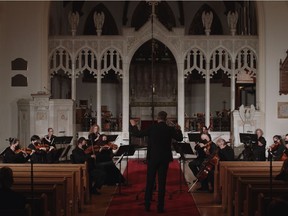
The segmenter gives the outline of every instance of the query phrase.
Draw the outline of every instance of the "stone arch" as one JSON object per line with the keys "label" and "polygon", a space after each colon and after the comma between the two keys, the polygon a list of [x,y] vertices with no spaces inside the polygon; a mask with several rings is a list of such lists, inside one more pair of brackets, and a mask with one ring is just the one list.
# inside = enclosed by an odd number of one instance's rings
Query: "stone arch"
{"label": "stone arch", "polygon": [[[186,77],[190,75],[194,70],[198,70],[198,73],[204,77],[207,75],[205,75],[206,67],[207,57],[202,49],[198,47],[192,47],[185,53],[184,58],[184,76]],[[200,59],[196,58],[198,54],[202,60]],[[192,63],[191,65],[191,61],[192,59]],[[202,61],[202,64],[201,62]]]}
{"label": "stone arch", "polygon": [[218,46],[218,47],[214,49],[211,53],[209,59],[210,65],[209,72],[211,77],[213,74],[217,74],[218,69],[219,70],[223,70],[223,74],[224,72],[228,77],[231,75],[232,71],[232,63],[233,61],[231,53],[224,47],[222,46]]}
{"label": "stone arch", "polygon": [[49,67],[49,74],[52,76],[60,70],[61,70],[66,74],[70,76],[71,76],[72,68],[72,59],[71,54],[65,47],[61,46],[59,46],[51,51],[49,55],[49,63],[48,61]]}
{"label": "stone arch", "polygon": [[112,46],[108,48],[107,48],[101,53],[100,58],[99,65],[100,63],[101,76],[107,75],[109,71],[112,70],[116,73],[115,74],[119,75],[120,77],[121,78],[123,74],[123,60],[122,53],[116,48]]}
{"label": "stone arch", "polygon": [[[93,49],[92,49],[89,47],[83,47],[77,51],[75,56],[75,73],[76,77],[80,75],[82,73],[83,75],[84,71],[88,70],[92,76],[93,75],[95,78],[97,75],[97,66],[98,62],[97,60],[97,56]],[[83,58],[80,58],[80,54],[81,56]],[[84,61],[83,59],[84,56]]]}

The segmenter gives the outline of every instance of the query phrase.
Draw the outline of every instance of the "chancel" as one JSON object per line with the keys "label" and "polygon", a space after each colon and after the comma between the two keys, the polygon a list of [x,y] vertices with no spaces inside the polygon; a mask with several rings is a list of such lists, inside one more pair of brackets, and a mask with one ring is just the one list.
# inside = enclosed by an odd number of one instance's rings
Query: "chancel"
{"label": "chancel", "polygon": [[[44,215],[121,215],[152,214],[157,212],[157,198],[165,196],[165,204],[161,204],[160,213],[171,214],[208,215],[254,215],[281,215],[275,208],[287,203],[285,180],[288,179],[287,163],[279,161],[288,157],[288,108],[287,84],[288,62],[288,27],[288,3],[283,1],[178,1],[149,0],[139,1],[0,1],[0,40],[0,86],[1,107],[0,139],[1,165],[12,168],[14,183],[8,193],[20,193],[27,198],[26,208],[15,212],[11,209],[2,209],[3,198],[0,192],[0,214],[11,214]],[[183,141],[177,140],[177,145],[184,143],[190,145],[193,154],[181,155],[173,147],[173,142],[167,147],[163,139],[170,143],[173,132],[172,128],[183,133]],[[155,172],[157,165],[160,178],[156,181],[150,208],[143,206],[147,171],[151,179],[157,180]],[[173,157],[168,170],[166,190],[157,183],[164,176],[159,167],[163,165],[160,155],[171,151]],[[57,138],[51,149],[42,142],[50,129]],[[134,155],[124,152],[119,160],[118,148],[124,145],[133,145]],[[172,132],[157,136],[150,131],[164,131],[163,120]],[[81,163],[76,163],[70,155],[75,148],[81,156]],[[163,144],[162,152],[150,162],[149,155]],[[122,179],[114,184],[107,184],[112,172]],[[22,163],[17,163],[18,154],[26,156]],[[109,167],[101,160],[104,156],[109,158]],[[55,160],[49,162],[46,155],[55,155]],[[32,159],[38,154],[42,158],[41,162]],[[158,113],[166,113],[167,117],[159,119]],[[120,187],[121,193],[115,195],[115,187]],[[137,130],[141,131],[141,138],[135,135]],[[104,139],[113,135],[116,140]],[[96,133],[91,140],[90,133]],[[0,189],[5,182],[1,180]],[[91,151],[86,150],[88,144]]]}

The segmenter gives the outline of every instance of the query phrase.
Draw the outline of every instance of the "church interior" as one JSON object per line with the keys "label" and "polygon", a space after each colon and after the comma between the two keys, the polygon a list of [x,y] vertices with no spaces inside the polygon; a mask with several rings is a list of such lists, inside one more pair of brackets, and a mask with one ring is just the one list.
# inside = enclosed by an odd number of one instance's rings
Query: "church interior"
{"label": "church interior", "polygon": [[[95,215],[101,216],[118,215],[152,215],[156,212],[145,212],[141,190],[145,185],[137,175],[141,176],[140,170],[145,169],[147,150],[147,139],[132,137],[130,119],[136,120],[139,129],[145,130],[157,121],[157,114],[161,111],[167,112],[167,124],[173,127],[179,126],[183,134],[183,143],[191,147],[192,153],[179,152],[174,145],[172,153],[174,160],[169,168],[167,180],[166,209],[165,214],[170,215],[233,216],[239,215],[260,216],[280,215],[271,213],[267,206],[281,196],[281,202],[287,203],[287,183],[273,178],[284,169],[284,156],[288,155],[288,29],[288,1],[165,1],[161,0],[123,1],[66,1],[0,1],[0,95],[1,99],[0,148],[1,158],[4,154],[12,139],[17,139],[25,153],[35,134],[43,140],[50,130],[58,139],[53,146],[62,149],[58,163],[33,164],[27,157],[27,163],[8,163],[14,174],[14,190],[29,194],[32,176],[34,167],[35,193],[30,200],[44,206],[47,211],[37,214],[35,208],[28,215]],[[104,185],[99,196],[86,192],[91,180],[85,164],[70,164],[70,155],[82,136],[89,144],[91,131],[96,124],[100,133],[110,138],[119,150],[124,146],[134,146],[131,155],[117,153],[113,150],[114,155],[113,161],[127,182],[110,186]],[[200,182],[199,177],[191,172],[190,162],[199,157],[195,148],[200,141],[194,137],[203,133],[203,127],[209,131],[209,140],[217,145],[220,138],[234,151],[236,161],[218,161],[212,167],[213,181],[209,182],[209,192],[196,192]],[[258,128],[265,139],[263,160],[258,161],[253,145],[259,143]],[[53,183],[53,193],[45,180],[50,178],[49,185]],[[126,192],[132,200],[130,208]],[[276,159],[276,151],[283,156]],[[67,197],[60,197],[67,192]],[[278,151],[277,138],[280,143]]]}

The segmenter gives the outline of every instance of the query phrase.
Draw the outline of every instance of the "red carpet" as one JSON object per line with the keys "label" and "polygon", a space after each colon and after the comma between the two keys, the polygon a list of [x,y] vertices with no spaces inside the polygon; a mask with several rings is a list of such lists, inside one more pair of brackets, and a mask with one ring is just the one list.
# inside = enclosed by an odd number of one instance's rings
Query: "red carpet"
{"label": "red carpet", "polygon": [[[145,212],[144,207],[144,192],[140,193],[138,201],[136,198],[136,195],[145,188],[146,178],[146,165],[136,160],[131,160],[133,161],[129,161],[128,168],[128,179],[130,186],[123,186],[121,190],[122,194],[114,196],[107,211],[106,216],[135,216],[148,215],[150,216],[159,215],[156,210],[157,209],[157,193],[155,193],[153,200],[156,200],[151,203],[151,212]],[[172,199],[170,199],[168,194],[179,190],[179,165],[178,161],[173,161],[175,162],[170,163],[167,180],[167,185],[166,187],[167,195],[165,198],[165,211],[164,215],[171,216],[189,215],[190,216],[198,216],[200,215],[193,199],[191,195],[186,191],[188,190],[187,186],[183,185],[182,188],[185,191],[180,193],[178,192],[172,194]],[[126,177],[126,174],[123,175]],[[115,191],[118,192],[118,189]]]}

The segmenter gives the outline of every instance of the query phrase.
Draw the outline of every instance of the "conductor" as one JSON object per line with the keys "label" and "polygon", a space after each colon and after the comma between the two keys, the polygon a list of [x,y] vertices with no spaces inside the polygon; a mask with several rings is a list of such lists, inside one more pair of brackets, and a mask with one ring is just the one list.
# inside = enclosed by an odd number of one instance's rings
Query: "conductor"
{"label": "conductor", "polygon": [[133,136],[141,137],[148,136],[147,161],[147,176],[146,180],[145,201],[145,210],[150,212],[150,206],[152,197],[153,189],[155,182],[156,175],[158,172],[158,200],[157,213],[164,213],[164,200],[166,189],[166,180],[169,164],[173,159],[172,155],[171,146],[172,139],[179,141],[183,141],[183,136],[179,124],[175,127],[168,126],[166,123],[167,117],[167,113],[164,111],[159,111],[157,118],[157,123],[153,124],[148,128],[144,130],[140,131],[136,125],[135,120],[130,120],[131,127],[130,130]]}

